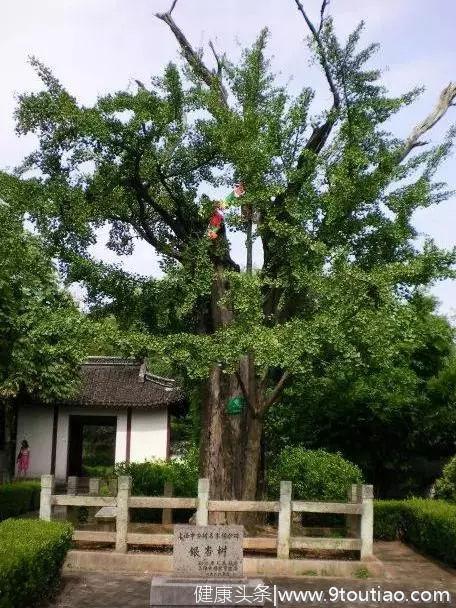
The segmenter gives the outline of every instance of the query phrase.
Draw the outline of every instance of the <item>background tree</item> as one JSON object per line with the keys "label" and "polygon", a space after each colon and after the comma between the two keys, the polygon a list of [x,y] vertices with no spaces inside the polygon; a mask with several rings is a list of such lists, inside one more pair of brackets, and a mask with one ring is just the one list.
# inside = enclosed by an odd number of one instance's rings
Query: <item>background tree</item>
{"label": "background tree", "polygon": [[[295,445],[310,448],[324,448],[334,452],[339,451],[362,468],[365,477],[373,483],[379,496],[396,498],[428,491],[440,469],[442,462],[455,452],[456,419],[454,374],[455,364],[454,331],[446,319],[435,315],[435,301],[417,294],[403,307],[410,320],[410,330],[405,337],[399,324],[397,333],[389,336],[396,356],[383,360],[381,350],[368,366],[353,368],[350,362],[338,361],[336,367],[328,360],[321,361],[321,373],[307,380],[303,386],[298,380],[287,388],[281,403],[271,409],[266,422],[266,441],[269,466],[274,466],[277,454],[286,447]],[[382,332],[382,323],[376,328]]]}
{"label": "background tree", "polygon": [[[100,98],[92,107],[81,106],[42,63],[32,61],[46,88],[40,93],[21,96],[17,116],[18,133],[36,133],[40,146],[23,164],[23,173],[32,168],[40,177],[23,183],[25,204],[52,250],[66,264],[69,275],[87,283],[93,296],[99,281],[124,303],[144,289],[169,302],[178,322],[166,335],[148,334],[148,326],[134,326],[123,348],[136,354],[149,352],[201,389],[201,473],[210,477],[213,498],[254,498],[258,487],[264,416],[282,395],[285,385],[308,380],[340,365],[366,369],[380,357],[392,366],[397,355],[392,337],[402,333],[405,343],[413,333],[406,303],[421,286],[451,275],[456,254],[440,251],[430,240],[418,249],[411,220],[415,209],[444,201],[448,194],[442,185],[433,182],[434,172],[451,149],[451,136],[437,147],[426,146],[421,137],[443,116],[456,97],[456,87],[451,84],[442,92],[435,110],[402,141],[388,132],[388,120],[417,97],[417,90],[392,99],[381,85],[379,72],[367,67],[377,47],[358,48],[362,24],[341,44],[323,2],[320,23],[314,25],[298,0],[296,4],[310,33],[310,48],[323,73],[332,95],[332,106],[311,116],[312,91],[306,87],[294,97],[277,84],[267,59],[265,30],[236,64],[214,52],[215,69],[206,64],[203,53],[195,50],[172,18],[176,0],[168,13],[158,15],[177,38],[186,65],[181,69],[170,63],[161,77],[154,77],[148,87],[139,82],[137,92],[120,92]],[[158,283],[127,276],[116,268],[94,266],[86,252],[101,224],[111,225],[109,247],[121,254],[131,253],[136,237],[147,241],[161,256],[166,278]],[[231,257],[226,232],[213,242],[205,234],[212,203],[202,192],[242,179],[248,189],[240,207],[232,206],[226,218],[226,228],[246,233],[248,270],[243,273]],[[264,256],[262,267],[252,271],[250,250],[253,237],[260,240]],[[237,416],[227,414],[228,400],[242,395],[248,406]]]}
{"label": "background tree", "polygon": [[0,173],[0,184],[3,199],[0,203],[0,224],[3,228],[0,243],[0,407],[4,408],[7,462],[11,471],[14,466],[14,425],[16,406],[21,397],[36,398],[45,401],[72,396],[78,385],[79,379],[75,370],[89,347],[93,335],[90,330],[89,320],[83,315],[71,297],[59,284],[56,270],[39,237],[28,232],[23,226],[23,215],[14,206],[18,183],[9,176]]}

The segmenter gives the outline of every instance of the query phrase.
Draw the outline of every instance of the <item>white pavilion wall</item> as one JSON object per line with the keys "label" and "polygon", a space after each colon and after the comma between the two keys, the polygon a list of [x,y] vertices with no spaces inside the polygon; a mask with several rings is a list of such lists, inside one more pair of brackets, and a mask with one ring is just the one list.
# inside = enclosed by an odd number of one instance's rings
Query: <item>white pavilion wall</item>
{"label": "white pavilion wall", "polygon": [[51,469],[52,436],[53,424],[53,408],[48,406],[40,405],[21,405],[18,412],[17,428],[16,457],[20,447],[21,443],[24,439],[28,441],[30,450],[30,466],[27,477],[38,477],[44,474],[49,474]]}
{"label": "white pavilion wall", "polygon": [[139,408],[132,410],[131,431],[130,462],[141,462],[155,458],[166,459],[167,455],[168,431],[168,416],[166,408],[147,410],[143,410]]}
{"label": "white pavilion wall", "polygon": [[[53,427],[53,407],[36,405],[32,406],[20,406],[18,414],[17,441],[16,451],[18,451],[22,440],[26,439],[29,443],[31,455],[28,477],[37,477],[51,472],[52,439]],[[168,416],[166,408],[148,409],[132,408],[130,444],[130,462],[141,462],[155,458],[166,459],[168,448]],[[67,475],[69,432],[69,415],[94,416],[108,416],[117,418],[117,426],[115,452],[115,463],[126,461],[127,451],[127,409],[60,406],[59,411],[57,430],[55,474],[57,479],[65,479]]]}

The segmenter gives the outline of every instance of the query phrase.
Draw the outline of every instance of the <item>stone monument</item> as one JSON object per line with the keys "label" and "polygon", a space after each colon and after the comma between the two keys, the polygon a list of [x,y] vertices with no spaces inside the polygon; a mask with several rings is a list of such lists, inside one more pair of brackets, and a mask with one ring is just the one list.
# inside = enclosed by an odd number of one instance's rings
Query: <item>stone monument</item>
{"label": "stone monument", "polygon": [[243,526],[224,526],[216,525],[200,526],[176,525],[174,529],[174,574],[183,577],[243,577]]}
{"label": "stone monument", "polygon": [[201,526],[176,524],[174,528],[173,559],[173,576],[159,576],[152,579],[150,598],[150,607],[169,607],[220,606],[220,604],[242,606],[254,604],[258,606],[263,606],[266,587],[260,579],[248,579],[243,577],[243,525],[213,525]]}

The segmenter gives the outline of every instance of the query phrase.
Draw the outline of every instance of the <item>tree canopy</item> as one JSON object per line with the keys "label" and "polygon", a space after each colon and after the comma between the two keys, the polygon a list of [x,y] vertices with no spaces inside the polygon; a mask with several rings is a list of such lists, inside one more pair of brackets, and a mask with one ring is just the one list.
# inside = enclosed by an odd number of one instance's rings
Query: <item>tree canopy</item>
{"label": "tree canopy", "polygon": [[14,181],[4,174],[0,178],[2,196],[12,203],[0,202],[0,222],[2,229],[0,246],[0,400],[10,400],[18,396],[21,392],[47,400],[71,396],[78,384],[78,376],[73,372],[89,348],[90,340],[89,323],[71,297],[60,285],[56,270],[39,236],[33,234],[23,226],[23,217],[15,207]]}

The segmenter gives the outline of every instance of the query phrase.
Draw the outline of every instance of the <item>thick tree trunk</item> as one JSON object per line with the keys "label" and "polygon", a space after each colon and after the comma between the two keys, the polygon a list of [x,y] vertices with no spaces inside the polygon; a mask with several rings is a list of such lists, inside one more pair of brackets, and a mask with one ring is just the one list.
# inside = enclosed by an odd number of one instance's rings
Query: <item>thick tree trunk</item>
{"label": "thick tree trunk", "polygon": [[[241,394],[237,376],[233,374],[224,374],[219,367],[215,367],[207,384],[205,402],[203,406],[203,418],[206,422],[201,437],[201,473],[210,480],[210,499],[235,499],[252,500],[256,499],[258,478],[261,456],[261,442],[263,423],[259,417],[252,415],[252,407],[247,407],[242,413],[233,415],[226,412],[226,405],[229,399]],[[229,520],[223,513],[212,519],[218,522]]]}
{"label": "thick tree trunk", "polygon": [[[261,443],[263,427],[262,417],[258,413],[259,399],[263,398],[258,393],[253,356],[246,354],[239,363],[237,373],[228,373],[219,365],[215,365],[205,386],[202,413],[202,426],[200,453],[200,470],[202,475],[210,479],[210,499],[235,499],[252,500],[256,499],[259,472],[261,460]],[[219,267],[215,269],[211,308],[214,329],[226,326],[232,319],[232,312],[220,304],[227,288],[223,274],[223,268]],[[228,414],[227,409],[228,400],[237,396],[246,396],[247,406],[240,414]],[[219,514],[211,520],[219,522],[233,519],[225,514]]]}

